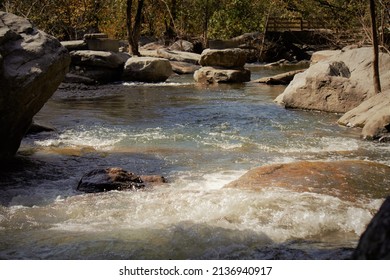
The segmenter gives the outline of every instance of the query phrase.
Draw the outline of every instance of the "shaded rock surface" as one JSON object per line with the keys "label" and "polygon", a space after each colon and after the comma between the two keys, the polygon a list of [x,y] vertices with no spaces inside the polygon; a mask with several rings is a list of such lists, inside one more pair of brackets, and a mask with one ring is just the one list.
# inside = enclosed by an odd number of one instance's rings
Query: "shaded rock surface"
{"label": "shaded rock surface", "polygon": [[251,170],[238,179],[225,186],[227,188],[236,188],[260,191],[266,188],[283,188],[299,192],[310,192],[329,195],[337,197],[343,200],[355,201],[356,199],[373,198],[383,198],[390,192],[390,167],[382,164],[364,161],[345,161],[323,162],[312,162],[304,161],[282,164],[276,164],[259,167]]}
{"label": "shaded rock surface", "polygon": [[77,190],[82,192],[91,193],[103,192],[115,190],[135,190],[142,189],[146,187],[148,183],[164,183],[166,182],[165,178],[161,176],[153,175],[140,176],[133,173],[125,170],[121,168],[108,168],[104,169],[96,169],[89,172],[84,175],[81,179],[77,187]]}
{"label": "shaded rock surface", "polygon": [[[347,49],[330,56],[324,55],[324,59],[317,62],[304,72],[295,76],[293,80],[281,95],[277,97],[276,102],[288,108],[296,108],[331,112],[344,113],[358,106],[364,101],[375,94],[374,91],[372,74],[373,54],[372,48],[366,47],[365,48]],[[380,59],[380,68],[382,87],[384,91],[390,89],[390,55],[381,52]]]}
{"label": "shaded rock surface", "polygon": [[373,218],[362,235],[360,239],[357,247],[353,254],[352,259],[371,260],[390,260],[390,197],[387,197],[379,210]]}
{"label": "shaded rock surface", "polygon": [[133,57],[128,59],[124,67],[122,78],[125,81],[153,82],[163,82],[167,80],[173,72],[172,67],[169,60],[160,58],[146,57]]}
{"label": "shaded rock surface", "polygon": [[0,158],[13,156],[17,151],[20,145],[21,140],[30,126],[33,116],[38,112],[59,86],[68,70],[70,62],[70,58],[67,50],[62,46],[58,40],[35,28],[28,20],[9,13],[0,12],[0,136]]}
{"label": "shaded rock surface", "polygon": [[124,64],[130,56],[124,53],[117,53],[104,51],[82,50],[77,51],[72,51],[71,53],[72,62],[71,75],[68,75],[66,81],[86,84],[99,83],[107,83],[117,81],[121,79]]}
{"label": "shaded rock surface", "polygon": [[362,103],[357,107],[348,112],[341,117],[338,121],[339,124],[344,125],[350,127],[358,127],[362,128],[361,136],[365,139],[384,139],[389,140],[390,136],[390,89],[388,91],[375,95]]}
{"label": "shaded rock surface", "polygon": [[202,67],[194,73],[194,80],[199,83],[211,84],[214,83],[241,83],[250,81],[251,72],[247,69],[242,68],[240,69],[228,69],[217,67]]}

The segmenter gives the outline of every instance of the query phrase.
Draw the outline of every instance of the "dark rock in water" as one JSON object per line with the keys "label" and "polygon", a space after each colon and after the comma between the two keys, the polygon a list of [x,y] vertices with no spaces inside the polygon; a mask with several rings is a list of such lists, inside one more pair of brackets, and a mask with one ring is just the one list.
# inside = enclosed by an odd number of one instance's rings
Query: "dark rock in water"
{"label": "dark rock in water", "polygon": [[46,125],[41,124],[34,122],[33,122],[30,127],[26,134],[35,134],[43,132],[50,132],[55,131],[55,129]]}
{"label": "dark rock in water", "polygon": [[133,173],[125,170],[121,168],[108,168],[104,169],[99,169],[93,170],[84,175],[81,179],[76,190],[88,193],[93,193],[110,191],[115,190],[136,190],[145,188],[149,184],[159,184],[167,182],[164,177],[156,175],[148,175],[140,176]]}
{"label": "dark rock in water", "polygon": [[33,116],[39,111],[56,90],[62,81],[69,68],[70,58],[67,49],[61,45],[59,41],[53,37],[35,28],[27,19],[8,13],[0,11],[0,132],[0,158],[12,157],[16,153],[25,134],[31,125]]}
{"label": "dark rock in water", "polygon": [[382,260],[390,260],[390,196],[384,202],[381,207],[377,214],[372,219],[366,230],[361,237],[358,245],[352,256],[353,259],[359,259]]}

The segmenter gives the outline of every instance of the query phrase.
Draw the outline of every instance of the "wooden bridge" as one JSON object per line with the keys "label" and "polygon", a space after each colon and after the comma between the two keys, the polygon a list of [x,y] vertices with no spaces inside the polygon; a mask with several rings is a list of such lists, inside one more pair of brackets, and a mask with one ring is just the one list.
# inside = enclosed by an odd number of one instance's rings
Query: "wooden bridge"
{"label": "wooden bridge", "polygon": [[287,18],[273,17],[269,17],[266,28],[267,32],[273,32],[294,31],[317,30],[330,29],[334,28],[324,19],[316,19],[306,20],[301,17]]}

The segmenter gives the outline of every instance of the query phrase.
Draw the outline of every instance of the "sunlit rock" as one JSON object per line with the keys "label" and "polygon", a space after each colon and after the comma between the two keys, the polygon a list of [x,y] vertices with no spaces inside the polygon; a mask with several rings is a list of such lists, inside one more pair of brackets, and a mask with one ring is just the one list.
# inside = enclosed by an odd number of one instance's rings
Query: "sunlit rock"
{"label": "sunlit rock", "polygon": [[209,66],[225,68],[240,68],[244,66],[246,62],[246,53],[242,50],[238,48],[231,49],[205,49],[202,53],[200,59],[200,65],[205,66]]}
{"label": "sunlit rock", "polygon": [[194,80],[199,83],[207,84],[216,83],[241,83],[250,81],[251,71],[243,68],[239,69],[227,69],[219,67],[203,67],[194,72]]}
{"label": "sunlit rock", "polygon": [[350,161],[314,162],[306,161],[262,166],[251,170],[238,179],[225,186],[227,188],[235,188],[261,191],[267,188],[283,188],[298,192],[309,192],[328,195],[338,197],[343,200],[354,201],[358,199],[373,198],[383,198],[390,192],[390,167],[382,164],[364,161]]}
{"label": "sunlit rock", "polygon": [[388,91],[375,95],[362,103],[357,107],[348,112],[341,117],[338,121],[339,124],[344,125],[350,127],[359,127],[363,129],[361,134],[364,139],[376,139],[385,140],[390,137],[390,89]]}
{"label": "sunlit rock", "polygon": [[[345,49],[332,55],[321,58],[317,57],[318,62],[313,64],[305,72],[295,75],[293,80],[281,95],[279,95],[275,101],[287,108],[296,108],[331,112],[344,113],[356,107],[364,101],[375,95],[373,81],[373,51],[369,46],[364,48]],[[380,63],[380,72],[383,90],[389,90],[390,88],[390,55],[382,52],[379,59]]]}
{"label": "sunlit rock", "polygon": [[124,67],[122,78],[125,81],[150,82],[163,82],[167,80],[173,73],[171,64],[170,64],[169,60],[161,58],[145,57],[133,57],[128,59]]}

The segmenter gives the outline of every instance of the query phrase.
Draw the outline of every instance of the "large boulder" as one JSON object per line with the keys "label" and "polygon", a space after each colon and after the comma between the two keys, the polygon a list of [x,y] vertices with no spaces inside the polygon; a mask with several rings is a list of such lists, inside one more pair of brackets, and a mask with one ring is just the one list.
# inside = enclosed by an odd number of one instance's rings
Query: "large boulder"
{"label": "large boulder", "polygon": [[357,247],[354,252],[352,257],[353,259],[368,260],[390,260],[390,196],[384,202],[365,230],[360,239]]}
{"label": "large boulder", "polygon": [[202,52],[199,63],[203,66],[207,66],[227,68],[241,68],[245,65],[246,61],[246,53],[242,49],[236,48],[231,49],[206,49]]}
{"label": "large boulder", "polygon": [[128,59],[124,67],[124,70],[122,78],[125,81],[152,82],[163,82],[167,80],[171,75],[173,73],[171,64],[167,59],[148,57],[133,57]]}
{"label": "large boulder", "polygon": [[219,67],[203,67],[194,72],[194,80],[199,83],[207,84],[218,83],[241,83],[250,81],[251,72],[247,69],[242,68],[236,69],[227,69]]}
{"label": "large boulder", "polygon": [[[75,81],[74,77],[77,76],[85,77],[97,83],[107,83],[116,81],[120,80],[123,71],[123,67],[126,61],[130,56],[124,53],[117,53],[105,51],[81,50],[77,51],[71,51],[72,65],[71,72],[72,76],[68,75],[67,81]],[[83,79],[79,78],[76,82],[83,82]]]}
{"label": "large boulder", "polygon": [[125,170],[121,168],[114,167],[112,168],[100,169],[96,169],[89,172],[84,175],[79,182],[77,189],[79,191],[89,193],[105,192],[115,190],[119,191],[128,190],[137,190],[145,188],[148,185],[161,184],[166,182],[165,178],[161,176],[153,175],[140,176],[133,173]]}
{"label": "large boulder", "polygon": [[341,117],[338,121],[339,124],[344,125],[350,127],[359,127],[363,129],[361,135],[364,139],[371,140],[375,139],[386,140],[390,140],[390,90],[388,90],[379,94],[375,95],[362,103],[357,107],[349,111]]}
{"label": "large boulder", "polygon": [[371,198],[383,198],[389,193],[390,170],[389,166],[377,163],[364,161],[345,161],[323,162],[313,162],[303,161],[299,162],[267,165],[251,170],[238,179],[225,186],[227,188],[234,188],[254,190],[260,191],[267,188],[284,188],[298,192],[310,192],[329,195],[337,197],[343,200],[353,201],[358,199]]}
{"label": "large boulder", "polygon": [[[283,105],[287,108],[294,108],[325,111],[330,112],[344,113],[356,107],[364,101],[374,95],[373,77],[373,52],[372,48],[366,47],[365,48],[345,49],[340,52],[335,52],[334,55],[324,54],[322,60],[316,55],[318,62],[311,65],[311,67],[304,72],[295,76],[293,80],[281,95],[277,97],[276,102]],[[380,71],[383,91],[390,88],[390,55],[381,52],[380,59]]]}
{"label": "large boulder", "polygon": [[70,62],[70,58],[67,50],[60,43],[57,39],[35,28],[28,20],[18,16],[0,11],[0,124],[0,158],[4,158],[12,156],[16,153],[20,145],[22,139],[32,122],[33,116],[38,112],[59,86],[68,70]]}

